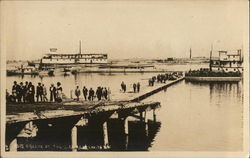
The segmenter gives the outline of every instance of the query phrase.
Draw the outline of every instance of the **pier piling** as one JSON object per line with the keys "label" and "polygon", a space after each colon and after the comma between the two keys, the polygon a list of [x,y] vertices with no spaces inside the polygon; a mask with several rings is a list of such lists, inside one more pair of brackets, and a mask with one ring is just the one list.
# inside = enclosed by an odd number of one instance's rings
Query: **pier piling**
{"label": "pier piling", "polygon": [[77,151],[78,146],[77,143],[77,128],[78,127],[74,126],[71,131],[71,145],[72,151],[75,151],[73,152]]}
{"label": "pier piling", "polygon": [[103,128],[104,142],[103,146],[104,144],[104,148],[107,148],[109,146],[109,142],[108,133],[107,121],[106,120],[103,124]]}
{"label": "pier piling", "polygon": [[155,109],[153,109],[153,121],[156,122],[156,118]]}
{"label": "pier piling", "polygon": [[16,152],[18,147],[17,140],[17,138],[14,138],[11,142],[9,146],[9,151]]}

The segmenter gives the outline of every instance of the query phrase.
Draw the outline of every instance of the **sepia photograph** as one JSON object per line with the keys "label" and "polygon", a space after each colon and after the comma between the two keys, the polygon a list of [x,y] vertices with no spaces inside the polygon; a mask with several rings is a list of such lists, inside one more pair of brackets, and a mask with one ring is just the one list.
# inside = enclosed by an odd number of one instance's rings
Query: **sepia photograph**
{"label": "sepia photograph", "polygon": [[174,0],[75,0],[71,1],[67,0],[5,0],[0,1],[1,63],[1,157],[112,157],[173,157],[242,158],[249,158],[249,19],[249,0],[243,0]]}

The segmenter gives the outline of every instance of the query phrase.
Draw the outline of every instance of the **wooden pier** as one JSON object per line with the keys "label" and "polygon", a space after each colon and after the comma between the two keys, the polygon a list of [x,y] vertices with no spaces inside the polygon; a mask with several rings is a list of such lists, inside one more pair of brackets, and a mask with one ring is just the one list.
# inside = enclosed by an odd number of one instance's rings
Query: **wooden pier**
{"label": "wooden pier", "polygon": [[[139,93],[135,93],[130,91],[124,93],[114,94],[112,96],[111,101],[74,101],[69,99],[61,103],[49,103],[19,104],[18,103],[12,104],[7,104],[6,129],[6,144],[8,147],[7,151],[17,151],[17,142],[16,138],[21,137],[32,137],[37,135],[37,131],[43,131],[43,128],[48,128],[49,125],[62,124],[66,124],[67,128],[71,129],[72,143],[71,143],[73,152],[77,150],[77,145],[76,141],[77,137],[77,126],[88,126],[89,122],[94,120],[95,124],[98,122],[103,125],[104,134],[108,135],[104,124],[110,119],[114,119],[123,120],[125,128],[125,134],[128,130],[127,123],[127,117],[132,117],[141,120],[145,125],[148,121],[146,113],[153,110],[153,117],[156,122],[156,118],[155,109],[160,107],[160,102],[140,102],[144,99],[162,90],[183,80],[185,77],[181,77],[173,81],[167,80],[166,83],[157,83],[153,86],[148,86],[147,81],[145,83],[141,83],[141,89]],[[107,141],[103,145],[108,144],[107,138],[103,138]]]}

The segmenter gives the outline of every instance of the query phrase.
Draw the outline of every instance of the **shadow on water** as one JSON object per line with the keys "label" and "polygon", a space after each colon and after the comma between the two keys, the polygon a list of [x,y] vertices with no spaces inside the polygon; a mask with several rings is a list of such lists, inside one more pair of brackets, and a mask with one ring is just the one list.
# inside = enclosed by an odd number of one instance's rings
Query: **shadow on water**
{"label": "shadow on water", "polygon": [[[88,125],[84,126],[77,126],[77,143],[78,147],[77,151],[148,151],[148,148],[151,147],[153,142],[156,135],[159,131],[161,126],[161,122],[156,122],[149,120],[147,125],[145,122],[137,120],[133,121],[128,121],[128,133],[126,136],[125,131],[124,120],[118,119],[110,119],[107,121],[108,139],[108,148],[105,144],[105,135],[103,125],[102,123],[97,121],[88,123]],[[72,121],[65,121],[61,122],[49,123],[44,122],[37,124],[39,130],[38,131],[36,136],[32,138],[18,137],[17,139],[18,147],[18,151],[72,151],[71,144],[71,130],[73,126]]]}

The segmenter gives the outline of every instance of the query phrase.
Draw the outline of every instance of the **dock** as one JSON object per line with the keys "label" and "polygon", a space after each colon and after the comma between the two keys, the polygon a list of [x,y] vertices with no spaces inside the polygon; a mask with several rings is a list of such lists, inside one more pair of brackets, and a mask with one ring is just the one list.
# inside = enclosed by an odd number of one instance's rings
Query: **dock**
{"label": "dock", "polygon": [[108,147],[107,128],[105,127],[110,120],[121,120],[124,126],[125,135],[128,135],[128,122],[130,117],[140,120],[146,126],[148,121],[147,115],[151,110],[154,120],[152,121],[157,122],[155,110],[160,107],[160,102],[141,102],[145,99],[152,95],[177,83],[183,80],[183,76],[173,80],[167,80],[166,83],[157,83],[153,86],[149,86],[146,80],[141,83],[140,92],[136,93],[131,91],[116,93],[118,94],[112,94],[111,101],[82,101],[84,100],[76,101],[68,99],[60,103],[49,103],[51,102],[41,103],[25,104],[17,103],[7,104],[6,129],[6,144],[7,146],[6,151],[18,151],[17,142],[17,138],[23,137],[30,138],[40,134],[38,131],[48,130],[61,124],[67,124],[63,127],[71,130],[72,141],[71,146],[73,151],[78,150],[77,139],[77,127],[82,126],[88,126],[93,123],[93,124],[97,125],[101,124],[104,131],[104,146]]}

